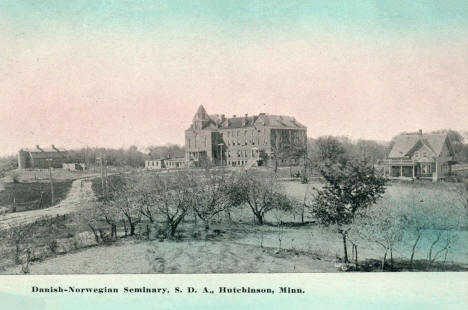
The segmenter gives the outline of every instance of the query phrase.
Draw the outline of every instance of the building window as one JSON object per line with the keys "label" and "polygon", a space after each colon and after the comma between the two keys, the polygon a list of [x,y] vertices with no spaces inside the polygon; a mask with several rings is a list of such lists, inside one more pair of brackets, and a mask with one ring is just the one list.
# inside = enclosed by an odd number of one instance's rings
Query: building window
{"label": "building window", "polygon": [[420,155],[418,151],[416,152],[415,152],[414,156],[415,158],[419,158],[419,154]]}
{"label": "building window", "polygon": [[427,152],[423,152],[423,157],[426,158],[427,156]]}
{"label": "building window", "polygon": [[432,173],[432,168],[430,164],[426,164],[422,165],[422,173],[424,174],[428,174]]}

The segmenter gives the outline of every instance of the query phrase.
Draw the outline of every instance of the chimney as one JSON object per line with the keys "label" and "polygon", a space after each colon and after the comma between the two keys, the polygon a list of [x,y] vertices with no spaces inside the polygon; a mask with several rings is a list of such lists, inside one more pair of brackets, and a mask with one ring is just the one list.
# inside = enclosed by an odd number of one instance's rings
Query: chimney
{"label": "chimney", "polygon": [[249,117],[248,116],[247,112],[245,115],[245,118]]}
{"label": "chimney", "polygon": [[234,113],[233,118],[236,118],[236,115]]}
{"label": "chimney", "polygon": [[243,117],[245,118],[242,118],[242,126],[246,126],[247,122],[247,117]]}
{"label": "chimney", "polygon": [[36,147],[39,151],[44,152],[44,150],[38,145],[36,145]]}
{"label": "chimney", "polygon": [[225,120],[225,114],[221,114],[221,122],[224,122]]}
{"label": "chimney", "polygon": [[422,129],[419,129],[419,132],[418,132],[421,137],[422,135]]}
{"label": "chimney", "polygon": [[54,146],[56,145],[53,144],[51,145],[52,149],[56,150],[57,152],[61,152]]}

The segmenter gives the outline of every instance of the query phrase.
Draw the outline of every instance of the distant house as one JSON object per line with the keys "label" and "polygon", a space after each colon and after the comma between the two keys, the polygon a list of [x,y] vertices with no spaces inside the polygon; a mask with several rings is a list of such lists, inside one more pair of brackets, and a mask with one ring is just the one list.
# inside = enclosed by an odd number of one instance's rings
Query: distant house
{"label": "distant house", "polygon": [[145,163],[145,168],[149,170],[153,170],[177,168],[182,168],[186,167],[186,162],[185,158],[171,158],[169,159],[146,160]]}
{"label": "distant house", "polygon": [[26,169],[31,168],[42,169],[50,167],[55,168],[62,168],[63,163],[67,161],[69,156],[68,152],[64,149],[55,147],[53,144],[51,148],[41,148],[38,144],[35,148],[24,148],[19,150],[18,155],[18,169]]}
{"label": "distant house", "polygon": [[86,164],[82,163],[63,163],[62,167],[64,170],[75,171],[81,171],[86,170]]}
{"label": "distant house", "polygon": [[164,164],[164,160],[162,159],[159,159],[155,160],[146,160],[145,163],[145,168],[151,170],[157,170],[165,168]]}
{"label": "distant house", "polygon": [[165,163],[166,168],[183,168],[186,166],[186,162],[185,158],[171,158],[173,159],[168,159],[164,161]]}
{"label": "distant house", "polygon": [[402,134],[396,137],[392,148],[385,162],[385,173],[389,178],[408,179],[431,179],[435,181],[445,178],[451,174],[451,165],[454,164],[454,154],[449,140],[447,134],[424,134],[421,129],[418,133],[406,134]]}

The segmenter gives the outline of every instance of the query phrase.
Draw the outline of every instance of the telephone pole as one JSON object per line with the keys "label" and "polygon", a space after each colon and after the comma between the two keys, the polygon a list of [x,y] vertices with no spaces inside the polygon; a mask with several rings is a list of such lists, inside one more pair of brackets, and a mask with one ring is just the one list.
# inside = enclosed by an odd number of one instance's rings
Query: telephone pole
{"label": "telephone pole", "polygon": [[100,165],[101,179],[101,186],[102,194],[105,195],[105,187],[104,174],[103,161],[103,157],[102,152],[96,159],[98,160]]}
{"label": "telephone pole", "polygon": [[108,195],[108,188],[107,169],[107,161],[104,154],[101,153],[96,159],[98,160],[100,164],[101,176],[101,183],[102,193],[106,199]]}
{"label": "telephone pole", "polygon": [[222,169],[224,167],[223,158],[223,150],[222,152],[223,148],[223,144],[221,143],[217,145],[220,147],[220,151],[221,165]]}
{"label": "telephone pole", "polygon": [[54,204],[55,199],[54,198],[54,189],[53,185],[52,172],[51,167],[52,159],[50,158],[46,159],[46,160],[48,163],[49,176],[51,191],[51,206],[55,205]]}
{"label": "telephone pole", "polygon": [[107,160],[104,154],[104,169],[105,185],[105,194],[107,198],[108,194],[108,191],[109,185],[107,169]]}

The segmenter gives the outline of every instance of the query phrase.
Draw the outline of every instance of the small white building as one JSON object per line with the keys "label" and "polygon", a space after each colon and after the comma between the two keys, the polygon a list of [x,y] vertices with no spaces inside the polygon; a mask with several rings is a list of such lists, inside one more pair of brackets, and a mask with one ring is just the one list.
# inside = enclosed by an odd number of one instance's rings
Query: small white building
{"label": "small white building", "polygon": [[82,163],[63,163],[62,165],[62,169],[72,171],[81,171],[86,170],[86,164]]}
{"label": "small white building", "polygon": [[160,159],[156,160],[146,160],[145,163],[145,168],[151,170],[157,170],[165,168],[164,164],[164,160],[163,159]]}
{"label": "small white building", "polygon": [[165,160],[165,164],[166,168],[170,169],[171,168],[182,168],[186,167],[186,162],[185,158],[175,158],[173,159],[169,159]]}
{"label": "small white building", "polygon": [[170,159],[145,160],[145,168],[149,170],[171,169],[178,168],[185,168],[186,166],[186,162],[185,158],[172,158]]}

